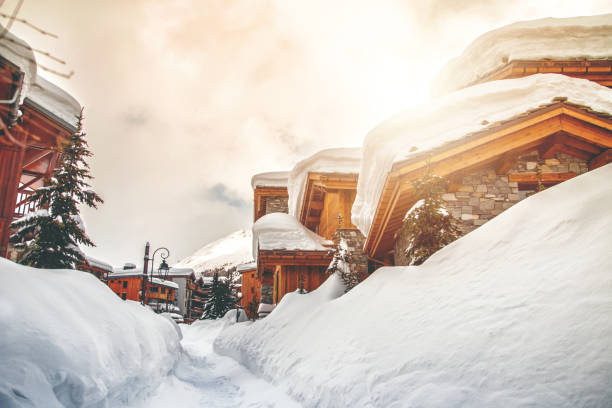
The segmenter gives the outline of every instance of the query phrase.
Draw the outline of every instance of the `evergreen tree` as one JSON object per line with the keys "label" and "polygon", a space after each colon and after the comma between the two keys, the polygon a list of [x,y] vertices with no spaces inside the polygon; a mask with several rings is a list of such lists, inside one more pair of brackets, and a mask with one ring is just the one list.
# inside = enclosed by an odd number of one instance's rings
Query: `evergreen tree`
{"label": "evergreen tree", "polygon": [[361,282],[359,274],[350,269],[350,257],[345,240],[341,240],[333,252],[333,258],[327,270],[328,274],[337,273],[345,285],[345,294]]}
{"label": "evergreen tree", "polygon": [[446,211],[444,202],[441,197],[447,186],[447,180],[432,174],[429,165],[426,174],[420,179],[413,182],[414,187],[418,201],[407,214],[404,220],[404,226],[409,237],[408,247],[405,251],[409,265],[419,265],[440,249],[457,239],[460,235],[460,231],[456,224],[456,220]]}
{"label": "evergreen tree", "polygon": [[206,303],[204,308],[203,319],[216,319],[224,316],[230,309],[234,308],[238,300],[232,293],[229,279],[222,281],[219,279],[218,272],[215,272],[213,276],[213,280],[211,288],[211,296]]}
{"label": "evergreen tree", "polygon": [[86,259],[78,245],[95,246],[85,232],[78,207],[79,204],[95,208],[104,200],[89,188],[88,180],[93,178],[90,174],[89,166],[85,160],[93,155],[89,150],[82,127],[83,117],[81,112],[78,129],[64,146],[59,163],[50,179],[45,180],[45,187],[39,188],[29,197],[28,202],[36,205],[38,210],[14,222],[10,227],[16,231],[11,237],[11,241],[20,252],[17,262],[39,268],[74,268],[80,264],[86,263]]}

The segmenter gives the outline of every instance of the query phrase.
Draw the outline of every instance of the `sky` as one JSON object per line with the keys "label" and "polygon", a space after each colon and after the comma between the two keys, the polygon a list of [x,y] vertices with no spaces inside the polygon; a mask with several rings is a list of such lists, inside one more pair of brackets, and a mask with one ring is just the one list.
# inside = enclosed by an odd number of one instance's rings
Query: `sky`
{"label": "sky", "polygon": [[[85,131],[94,156],[91,160],[94,188],[106,201],[98,210],[82,209],[88,233],[97,246],[85,252],[118,267],[126,262],[142,263],[145,242],[150,241],[153,248],[164,246],[171,251],[170,264],[178,262],[209,242],[252,224],[251,176],[264,171],[289,170],[299,160],[327,147],[360,146],[367,132],[392,114],[430,100],[429,89],[440,68],[481,34],[516,21],[547,17],[562,17],[612,13],[612,4],[607,0],[564,1],[416,0],[331,1],[177,0],[25,0],[18,16],[59,36],[55,39],[16,22],[11,31],[30,44],[66,61],[65,65],[38,54],[38,64],[62,72],[75,71],[70,80],[38,69],[40,74],[72,94],[85,108]],[[4,0],[0,12],[11,13],[19,0]]]}

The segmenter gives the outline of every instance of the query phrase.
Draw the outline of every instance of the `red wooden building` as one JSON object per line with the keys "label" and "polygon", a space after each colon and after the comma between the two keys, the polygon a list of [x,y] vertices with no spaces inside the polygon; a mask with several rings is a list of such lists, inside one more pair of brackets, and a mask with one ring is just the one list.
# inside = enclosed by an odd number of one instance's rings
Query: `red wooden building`
{"label": "red wooden building", "polygon": [[[141,301],[142,279],[143,279],[142,272],[137,270],[126,270],[109,275],[107,282],[109,288],[124,300]],[[175,300],[176,290],[180,287],[176,283],[154,277],[152,281],[149,277],[146,282],[145,303],[151,305],[166,304],[173,305]]]}
{"label": "red wooden building", "polygon": [[51,175],[57,164],[63,145],[78,128],[78,119],[81,109],[79,103],[65,92],[36,74],[36,64],[34,55],[30,46],[9,32],[0,41],[0,256],[7,257],[9,248],[9,226],[13,220],[37,209],[33,204],[27,205],[26,200],[32,191],[44,185],[44,180]]}

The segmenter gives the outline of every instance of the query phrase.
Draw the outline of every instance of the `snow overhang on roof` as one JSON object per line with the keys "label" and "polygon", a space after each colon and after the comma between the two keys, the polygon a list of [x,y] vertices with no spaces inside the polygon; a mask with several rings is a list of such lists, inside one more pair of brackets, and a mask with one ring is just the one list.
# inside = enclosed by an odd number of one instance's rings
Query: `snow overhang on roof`
{"label": "snow overhang on roof", "polygon": [[3,33],[3,37],[0,40],[0,57],[15,66],[24,73],[23,89],[21,91],[21,100],[19,101],[20,105],[37,77],[37,66],[35,57],[32,48],[24,41],[15,36],[9,31],[5,31],[4,27],[0,26],[0,33]]}
{"label": "snow overhang on roof", "polygon": [[79,123],[79,119],[81,111],[81,107],[77,100],[60,88],[43,78],[38,76],[26,94],[25,103],[40,111],[73,132],[77,131]]}
{"label": "snow overhang on roof", "polygon": [[239,273],[255,270],[257,268],[257,264],[254,262],[250,262],[252,263],[247,263],[241,264],[237,266],[236,271]]}
{"label": "snow overhang on roof", "polygon": [[310,173],[345,174],[359,174],[362,155],[362,148],[356,148],[337,148],[322,150],[303,160],[297,163],[290,173],[288,183],[289,203],[288,201],[289,214],[298,217],[302,206],[307,179]]}
{"label": "snow overhang on roof", "polygon": [[333,242],[326,239],[309,230],[297,221],[293,216],[283,213],[271,213],[260,218],[253,226],[253,256],[257,262],[258,251],[263,250],[291,250],[314,251],[328,251],[333,244]]}
{"label": "snow overhang on roof", "polygon": [[108,263],[92,257],[91,256],[87,256],[86,258],[89,265],[109,272],[114,272],[114,268]]}
{"label": "snow overhang on roof", "polygon": [[352,222],[371,240],[370,229],[388,176],[396,163],[408,161],[452,142],[458,142],[468,135],[493,128],[500,122],[507,121],[531,111],[551,104],[556,100],[562,100],[589,108],[593,111],[605,114],[612,114],[612,90],[590,81],[553,74],[539,74],[522,78],[484,83],[452,93],[430,103],[395,116],[379,125],[368,134],[364,141],[364,152],[356,197],[352,210]]}
{"label": "snow overhang on roof", "polygon": [[251,180],[251,185],[254,190],[258,187],[287,187],[289,172],[287,171],[278,171],[276,172],[270,172],[260,173],[253,176]]}
{"label": "snow overhang on roof", "polygon": [[548,18],[514,23],[486,33],[478,38],[464,50],[460,56],[453,59],[446,64],[433,82],[432,95],[437,96],[469,86],[475,83],[513,61],[524,60],[536,61],[545,60],[612,60],[612,14],[567,18]]}

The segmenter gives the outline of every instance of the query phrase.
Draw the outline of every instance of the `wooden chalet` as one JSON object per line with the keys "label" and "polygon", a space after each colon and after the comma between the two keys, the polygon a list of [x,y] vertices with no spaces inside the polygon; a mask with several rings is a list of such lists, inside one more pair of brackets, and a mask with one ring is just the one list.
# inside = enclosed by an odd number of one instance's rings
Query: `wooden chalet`
{"label": "wooden chalet", "polygon": [[[143,274],[141,270],[132,269],[130,270],[124,270],[108,275],[107,284],[111,290],[124,300],[129,300],[142,302],[141,295]],[[161,311],[166,311],[165,308],[158,307],[158,305],[174,305],[176,293],[179,287],[176,283],[159,278],[153,277],[153,279],[147,278],[146,282],[145,299],[145,303]]]}
{"label": "wooden chalet", "polygon": [[[476,53],[468,47],[466,53],[443,68],[444,80],[455,79],[459,88],[472,84],[480,84],[432,102],[431,107],[448,129],[478,129],[472,125],[480,123],[481,129],[468,131],[443,140],[436,146],[420,151],[417,144],[410,146],[411,135],[418,133],[428,134],[435,125],[435,117],[395,117],[382,124],[371,133],[390,131],[397,133],[394,148],[402,146],[405,159],[395,160],[387,174],[371,220],[365,250],[368,256],[385,265],[404,265],[403,255],[407,242],[401,231],[406,212],[417,202],[411,181],[422,177],[430,164],[433,173],[450,179],[449,189],[443,197],[451,214],[459,220],[464,233],[469,232],[536,191],[538,184],[548,187],[612,162],[612,92],[608,89],[612,84],[612,55],[591,59],[587,58],[510,60],[494,72],[473,76],[479,80],[467,82],[469,75],[450,72],[461,69],[467,57]],[[525,109],[491,121],[463,107],[459,101],[493,115],[525,105]],[[497,113],[492,109],[481,108],[487,104],[499,104]],[[607,39],[612,42],[612,31],[607,29]],[[493,83],[486,82],[507,78],[515,79]],[[461,119],[455,112],[463,109],[465,113]],[[471,119],[475,122],[471,125],[462,121]],[[592,84],[574,78],[589,79]],[[531,101],[541,98],[539,105]],[[500,98],[489,97],[497,92]],[[556,74],[531,75],[551,72]]]}
{"label": "wooden chalet", "polygon": [[108,275],[113,273],[114,271],[113,267],[110,264],[89,256],[86,257],[87,263],[77,266],[77,269],[86,272],[90,273],[103,282],[106,282]]}
{"label": "wooden chalet", "polygon": [[9,249],[9,227],[12,221],[38,209],[35,204],[26,204],[27,199],[33,191],[44,185],[44,180],[50,177],[57,164],[63,145],[78,128],[78,118],[81,108],[77,101],[65,92],[37,75],[35,58],[29,45],[9,33],[0,42],[0,217],[0,256],[7,257]]}

